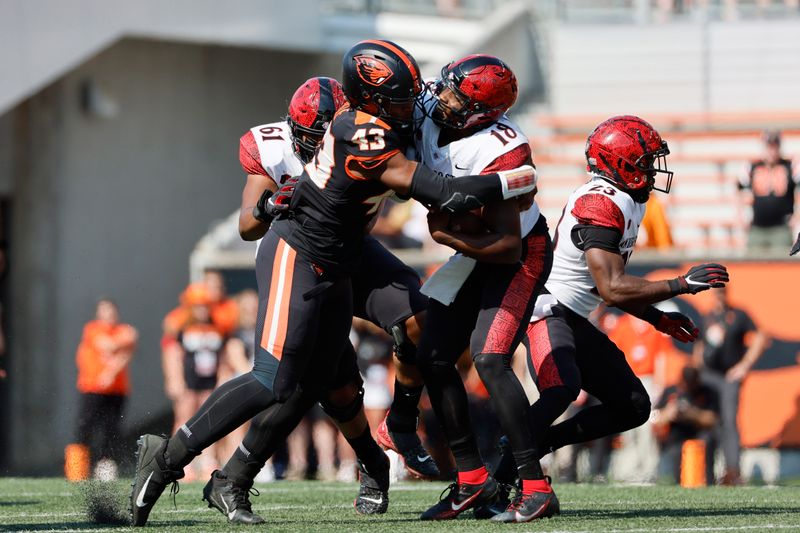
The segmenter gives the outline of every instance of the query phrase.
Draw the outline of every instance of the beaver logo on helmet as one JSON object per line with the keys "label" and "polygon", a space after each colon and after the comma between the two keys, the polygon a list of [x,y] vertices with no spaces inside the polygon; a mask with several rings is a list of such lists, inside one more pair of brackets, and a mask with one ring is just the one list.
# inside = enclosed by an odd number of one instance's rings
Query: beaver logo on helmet
{"label": "beaver logo on helmet", "polygon": [[383,62],[373,57],[360,55],[353,57],[356,63],[356,67],[359,78],[365,82],[376,87],[382,85],[394,75],[390,68]]}

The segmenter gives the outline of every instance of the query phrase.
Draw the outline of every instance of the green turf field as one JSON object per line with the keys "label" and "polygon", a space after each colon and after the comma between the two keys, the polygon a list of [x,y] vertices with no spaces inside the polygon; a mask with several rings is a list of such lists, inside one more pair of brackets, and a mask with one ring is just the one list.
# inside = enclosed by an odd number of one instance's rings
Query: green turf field
{"label": "green turf field", "polygon": [[[469,517],[444,523],[424,523],[417,520],[419,513],[436,500],[445,485],[441,483],[405,483],[392,488],[390,509],[387,514],[375,517],[360,517],[355,514],[351,504],[357,484],[309,482],[280,482],[258,486],[262,496],[253,498],[254,508],[268,520],[266,526],[230,527],[222,515],[206,507],[201,500],[202,483],[183,484],[177,498],[177,511],[168,494],[163,495],[150,517],[149,531],[206,531],[236,529],[276,532],[357,531],[382,532],[433,531],[500,531],[619,532],[627,531],[644,532],[760,531],[765,530],[800,531],[800,487],[768,488],[764,487],[718,488],[687,490],[674,487],[644,487],[564,484],[557,486],[563,514],[556,518],[519,525],[506,525],[475,521]],[[102,501],[106,496],[127,506],[127,486],[121,482],[112,484],[72,485],[60,479],[7,479],[0,479],[0,531],[58,531],[119,530],[127,527],[96,524],[87,515],[83,495],[88,488],[94,492],[94,499]]]}

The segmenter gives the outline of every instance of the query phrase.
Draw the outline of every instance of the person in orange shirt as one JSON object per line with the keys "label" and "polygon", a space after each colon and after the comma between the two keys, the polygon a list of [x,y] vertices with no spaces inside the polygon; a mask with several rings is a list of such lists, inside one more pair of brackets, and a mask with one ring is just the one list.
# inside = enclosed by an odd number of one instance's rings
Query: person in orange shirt
{"label": "person in orange shirt", "polygon": [[647,237],[641,247],[646,248],[662,250],[668,250],[673,247],[673,242],[670,225],[667,217],[665,207],[656,196],[651,196],[647,202],[645,214],[640,229],[644,230]]}
{"label": "person in orange shirt", "polygon": [[77,432],[77,444],[92,450],[91,456],[97,458],[95,474],[99,479],[112,479],[116,477],[116,465],[114,461],[114,446],[120,437],[120,423],[125,402],[130,392],[128,366],[134,354],[138,335],[136,329],[119,321],[119,312],[115,303],[106,297],[97,302],[95,319],[85,325],[81,341],[77,351],[76,361],[78,370],[77,387],[80,393],[80,411]]}
{"label": "person in orange shirt", "polygon": [[[174,405],[174,431],[178,430],[207,399],[217,384],[218,371],[227,340],[226,335],[212,320],[212,292],[203,284],[193,284],[182,294],[182,303],[188,310],[188,318],[177,332],[174,342],[165,347],[164,370],[166,391]],[[187,469],[187,478],[191,479],[194,474],[209,475],[217,466],[214,456],[216,449],[212,446],[204,451],[200,458],[200,473]]]}

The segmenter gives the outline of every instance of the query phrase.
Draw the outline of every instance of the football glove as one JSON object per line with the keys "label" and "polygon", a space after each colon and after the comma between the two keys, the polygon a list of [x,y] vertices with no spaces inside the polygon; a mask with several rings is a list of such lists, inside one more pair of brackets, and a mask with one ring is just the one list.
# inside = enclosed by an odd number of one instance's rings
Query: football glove
{"label": "football glove", "polygon": [[659,319],[654,325],[657,330],[668,335],[681,342],[693,342],[698,338],[699,330],[693,323],[690,318],[678,312],[664,312]]}
{"label": "football glove", "polygon": [[669,285],[674,294],[694,294],[712,288],[719,288],[724,287],[729,280],[729,276],[726,268],[722,265],[714,263],[709,263],[694,266],[685,274],[669,281]]}
{"label": "football glove", "polygon": [[800,251],[800,233],[798,233],[797,239],[790,251],[790,256],[794,255]]}
{"label": "football glove", "polygon": [[269,224],[272,220],[288,210],[299,177],[289,177],[277,191],[273,192],[266,188],[253,209],[253,217],[262,222]]}

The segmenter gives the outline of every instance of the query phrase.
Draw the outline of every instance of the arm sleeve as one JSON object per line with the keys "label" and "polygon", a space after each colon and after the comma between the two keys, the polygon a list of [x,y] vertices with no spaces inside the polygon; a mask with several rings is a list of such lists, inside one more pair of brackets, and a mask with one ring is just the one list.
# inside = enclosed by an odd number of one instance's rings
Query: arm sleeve
{"label": "arm sleeve", "polygon": [[418,164],[412,178],[409,195],[426,205],[436,207],[448,212],[455,213],[474,210],[489,202],[502,200],[515,197],[532,191],[536,185],[536,176],[524,175],[514,176],[501,173],[468,176],[452,179],[440,175],[423,164]]}
{"label": "arm sleeve", "polygon": [[586,194],[577,199],[571,212],[578,222],[571,232],[571,238],[576,247],[583,251],[593,248],[599,248],[614,253],[620,253],[619,244],[625,228],[625,220],[621,210],[609,197],[601,194]]}
{"label": "arm sleeve", "polygon": [[249,131],[240,138],[239,157],[240,163],[245,173],[249,175],[261,175],[270,176],[264,168],[260,161],[260,156],[255,139],[251,131]]}
{"label": "arm sleeve", "polygon": [[523,165],[533,165],[531,148],[529,144],[525,143],[499,156],[483,169],[480,174],[488,174],[506,170],[512,170]]}
{"label": "arm sleeve", "polygon": [[571,232],[571,237],[573,244],[580,250],[584,252],[595,247],[612,253],[621,254],[619,245],[622,235],[620,232],[612,228],[579,224],[574,226]]}

